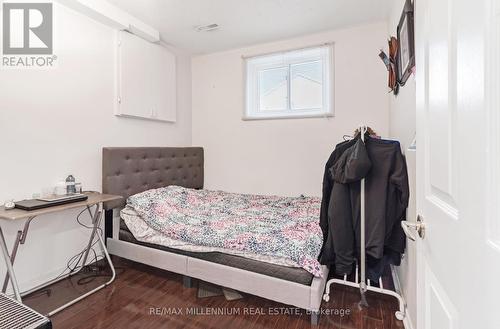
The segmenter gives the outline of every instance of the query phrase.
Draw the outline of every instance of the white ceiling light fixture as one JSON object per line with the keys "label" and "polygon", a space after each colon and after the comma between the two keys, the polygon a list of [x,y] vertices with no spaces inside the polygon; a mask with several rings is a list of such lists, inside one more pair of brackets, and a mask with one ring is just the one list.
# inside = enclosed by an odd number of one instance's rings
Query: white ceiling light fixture
{"label": "white ceiling light fixture", "polygon": [[196,31],[201,32],[207,32],[214,31],[220,29],[220,27],[218,24],[214,23],[207,25],[203,25],[197,26],[195,27]]}

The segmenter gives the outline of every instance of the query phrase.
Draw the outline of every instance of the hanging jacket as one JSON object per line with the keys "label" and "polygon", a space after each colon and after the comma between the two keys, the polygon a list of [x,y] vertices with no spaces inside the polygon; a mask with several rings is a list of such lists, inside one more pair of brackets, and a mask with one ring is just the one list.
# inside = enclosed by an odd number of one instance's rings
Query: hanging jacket
{"label": "hanging jacket", "polygon": [[393,255],[403,253],[405,246],[405,237],[399,222],[404,219],[409,197],[408,180],[405,161],[398,142],[372,138],[367,136],[365,144],[358,138],[347,144],[339,144],[343,148],[336,149],[335,155],[327,165],[326,174],[330,176],[331,191],[323,194],[324,202],[327,207],[328,233],[320,260],[322,264],[335,265],[336,274],[350,274],[356,257],[360,255],[360,180],[365,177],[365,190],[366,214],[365,218],[366,246],[366,252],[371,264],[376,267],[383,258],[384,253],[391,255],[390,259],[394,259]]}
{"label": "hanging jacket", "polygon": [[367,175],[372,166],[372,164],[367,154],[365,146],[361,139],[357,138],[354,144],[345,150],[329,170],[330,174],[334,181],[330,198],[328,214],[330,218],[330,226],[333,243],[333,248],[335,255],[335,271],[339,274],[350,273],[356,256],[356,242],[355,227],[356,223],[353,221],[359,210],[359,199],[353,196],[353,191],[359,191],[359,187],[355,188],[359,183],[361,179]]}
{"label": "hanging jacket", "polygon": [[320,212],[320,224],[323,234],[323,244],[321,252],[318,258],[321,264],[333,264],[334,260],[333,239],[332,233],[329,226],[329,221],[328,212],[331,194],[334,182],[329,170],[346,149],[353,145],[357,141],[354,139],[337,144],[325,165],[323,180],[322,195],[322,200]]}

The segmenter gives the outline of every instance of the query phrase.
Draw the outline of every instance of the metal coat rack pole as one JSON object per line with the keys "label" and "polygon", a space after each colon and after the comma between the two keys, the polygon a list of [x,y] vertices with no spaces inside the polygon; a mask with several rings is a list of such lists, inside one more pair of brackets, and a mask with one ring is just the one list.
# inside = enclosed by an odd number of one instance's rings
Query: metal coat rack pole
{"label": "metal coat rack pole", "polygon": [[[367,290],[366,279],[366,252],[365,229],[365,215],[366,217],[365,208],[365,178],[362,178],[360,184],[360,246],[360,250],[361,274],[360,288],[361,300],[359,304],[362,307],[368,307],[368,305],[365,294]],[[360,136],[364,144],[365,142],[365,134],[367,130],[367,126],[361,126],[359,130],[361,135]]]}

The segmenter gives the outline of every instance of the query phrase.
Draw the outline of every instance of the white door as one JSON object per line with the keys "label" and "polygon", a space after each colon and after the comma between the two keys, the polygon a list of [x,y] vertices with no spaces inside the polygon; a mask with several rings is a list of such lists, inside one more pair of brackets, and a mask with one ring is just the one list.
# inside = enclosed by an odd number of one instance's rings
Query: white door
{"label": "white door", "polygon": [[[425,222],[426,227],[424,239],[417,239],[418,282],[417,286],[418,308],[417,325],[419,329],[500,329],[500,238],[500,213],[493,208],[500,203],[498,188],[500,181],[498,177],[499,140],[498,99],[499,91],[498,87],[500,56],[491,56],[492,52],[490,45],[498,45],[500,39],[489,30],[499,32],[498,0],[415,0],[416,9],[417,121],[417,210]],[[490,99],[488,95],[496,95],[496,99]]]}

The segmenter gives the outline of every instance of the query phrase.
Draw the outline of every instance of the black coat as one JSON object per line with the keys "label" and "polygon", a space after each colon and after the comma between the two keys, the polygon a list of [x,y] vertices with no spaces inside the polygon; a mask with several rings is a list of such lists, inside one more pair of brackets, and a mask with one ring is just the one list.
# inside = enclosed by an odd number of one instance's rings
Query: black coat
{"label": "black coat", "polygon": [[320,224],[323,234],[323,246],[319,258],[320,263],[326,265],[334,263],[333,239],[329,224],[328,212],[331,194],[334,183],[333,179],[330,174],[330,169],[333,165],[343,153],[347,149],[355,143],[355,140],[351,140],[340,143],[336,146],[325,165],[322,192],[322,200],[320,214]]}
{"label": "black coat", "polygon": [[328,265],[334,265],[337,274],[350,274],[355,258],[359,256],[360,234],[360,180],[365,177],[366,225],[366,252],[370,263],[377,265],[377,261],[383,259],[386,254],[391,256],[392,263],[399,263],[393,255],[403,253],[406,239],[399,222],[405,218],[409,195],[408,179],[405,160],[401,152],[399,142],[371,138],[367,136],[365,143],[358,138],[338,145],[326,165],[323,186],[323,196],[320,222],[322,229],[326,227],[326,236],[320,258],[320,263]]}

